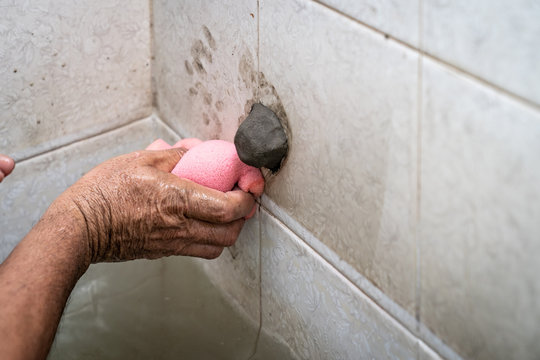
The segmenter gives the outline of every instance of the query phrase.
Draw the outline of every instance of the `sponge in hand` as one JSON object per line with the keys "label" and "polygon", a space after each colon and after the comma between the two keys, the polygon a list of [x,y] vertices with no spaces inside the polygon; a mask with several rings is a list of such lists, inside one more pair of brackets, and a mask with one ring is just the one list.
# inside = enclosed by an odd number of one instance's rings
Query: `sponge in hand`
{"label": "sponge in hand", "polygon": [[264,179],[259,169],[248,165],[242,162],[239,158],[234,144],[230,142],[221,140],[212,140],[203,142],[199,139],[192,138],[188,139],[184,139],[171,146],[161,139],[155,141],[147,147],[147,150],[160,150],[175,147],[183,147],[189,150],[182,157],[172,171],[172,173],[182,178],[188,179],[205,186],[225,192],[233,189],[236,184],[245,192],[250,192],[256,196],[260,196],[264,190]]}

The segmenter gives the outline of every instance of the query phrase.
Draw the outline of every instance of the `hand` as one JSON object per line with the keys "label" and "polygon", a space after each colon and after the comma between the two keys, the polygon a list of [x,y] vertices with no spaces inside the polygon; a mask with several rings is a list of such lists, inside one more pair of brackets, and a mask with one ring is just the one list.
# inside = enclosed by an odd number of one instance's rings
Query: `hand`
{"label": "hand", "polygon": [[86,259],[88,263],[122,261],[140,258],[154,259],[171,255],[187,255],[211,259],[219,256],[225,247],[233,245],[244,223],[244,218],[254,208],[255,202],[251,195],[239,190],[223,193],[180,178],[170,173],[186,150],[182,148],[158,151],[141,151],[114,158],[96,167],[71,187],[57,199],[50,208],[77,208],[79,215],[79,222],[84,229],[84,242],[88,249]]}
{"label": "hand", "polygon": [[0,182],[13,171],[15,165],[14,160],[7,156],[2,154],[0,154]]}

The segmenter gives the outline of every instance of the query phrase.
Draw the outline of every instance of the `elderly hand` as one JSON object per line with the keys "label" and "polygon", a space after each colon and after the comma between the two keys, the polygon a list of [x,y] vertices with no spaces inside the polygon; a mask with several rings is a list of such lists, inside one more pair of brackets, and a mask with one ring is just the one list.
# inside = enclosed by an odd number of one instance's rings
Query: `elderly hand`
{"label": "elderly hand", "polygon": [[225,247],[233,245],[243,225],[245,216],[249,214],[256,203],[251,195],[239,190],[225,193],[202,186],[188,180],[178,178],[170,173],[184,153],[185,149],[172,149],[163,151],[141,151],[114,158],[96,167],[66,191],[51,207],[75,207],[80,211],[79,221],[84,230],[84,240],[88,249],[86,260],[91,263],[129,260],[139,258],[154,259],[171,255],[187,255],[211,259],[219,256]]}
{"label": "elderly hand", "polygon": [[180,149],[158,151],[141,151],[114,158],[96,167],[56,199],[41,219],[0,266],[0,358],[13,359],[45,358],[53,340],[59,320],[68,297],[76,282],[92,262],[119,261],[141,258],[153,259],[170,255],[184,255],[212,258],[219,256],[225,247],[234,244],[246,217],[255,205],[252,195],[239,190],[223,193],[177,177],[170,172],[186,150]]}

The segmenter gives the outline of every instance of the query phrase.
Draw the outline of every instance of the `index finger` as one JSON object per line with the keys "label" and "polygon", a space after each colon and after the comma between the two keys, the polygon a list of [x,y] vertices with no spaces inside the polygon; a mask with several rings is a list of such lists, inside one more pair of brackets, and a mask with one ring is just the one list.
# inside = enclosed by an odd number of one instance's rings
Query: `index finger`
{"label": "index finger", "polygon": [[185,179],[181,179],[192,184],[190,184],[186,199],[187,207],[184,212],[187,217],[206,221],[214,223],[228,223],[245,217],[250,214],[255,205],[255,201],[252,195],[241,190],[235,190],[227,192],[223,192],[200,185]]}

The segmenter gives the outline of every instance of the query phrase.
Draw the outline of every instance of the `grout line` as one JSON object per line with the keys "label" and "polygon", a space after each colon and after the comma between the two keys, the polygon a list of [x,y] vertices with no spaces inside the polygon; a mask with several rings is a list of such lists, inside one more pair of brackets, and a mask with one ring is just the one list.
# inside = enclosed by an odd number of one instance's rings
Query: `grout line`
{"label": "grout line", "polygon": [[96,138],[100,136],[120,129],[148,119],[152,117],[152,115],[143,118],[139,118],[116,126],[99,131],[90,135],[84,136],[80,138],[76,138],[60,145],[54,146],[43,151],[16,159],[16,164],[21,164],[25,162],[42,156],[52,152],[57,151],[74,144]]}
{"label": "grout line", "polygon": [[149,26],[150,40],[149,38],[150,43],[149,45],[150,59],[148,60],[150,65],[150,79],[149,77],[150,85],[150,95],[151,99],[150,100],[153,109],[157,106],[157,89],[153,80],[154,74],[155,52],[155,36],[154,11],[153,0],[148,0],[149,12]]}
{"label": "grout line", "polygon": [[258,250],[259,264],[258,268],[259,276],[259,326],[256,337],[253,352],[247,360],[251,360],[257,354],[258,346],[263,325],[262,295],[262,222],[261,209],[261,205],[259,202],[257,212],[258,212],[259,240],[259,248]]}
{"label": "grout line", "polygon": [[[423,51],[418,55],[417,80],[417,133],[416,146],[417,165],[416,188],[416,208],[415,227],[414,231],[415,235],[416,257],[415,311],[415,316],[417,323],[416,331],[419,331],[419,325],[421,321],[421,260],[420,227],[422,183],[422,134],[423,112]],[[419,32],[418,36],[419,42],[419,47],[423,49],[423,0],[419,0]]]}
{"label": "grout line", "polygon": [[187,137],[183,135],[183,133],[176,130],[166,121],[161,118],[157,112],[154,112],[153,115],[154,119],[155,119],[159,122],[170,131],[172,132],[182,139]]}
{"label": "grout line", "polygon": [[[261,204],[259,200],[258,205],[258,220],[259,232],[258,237],[259,247],[258,252],[259,262],[258,266],[259,280],[259,325],[252,355],[247,359],[249,360],[256,356],[257,352],[263,325],[262,293],[262,229]],[[257,74],[260,74],[260,0],[257,0],[257,51],[256,49],[257,57]],[[257,75],[257,81],[255,99],[259,102],[260,82],[260,77],[261,76]]]}
{"label": "grout line", "polygon": [[322,2],[322,0],[310,0],[315,3],[356,23],[383,36],[389,41],[393,41],[415,52],[422,54],[426,58],[439,64],[447,67],[461,75],[478,82],[481,84],[506,96],[522,105],[532,108],[533,110],[540,111],[540,104],[537,103],[523,96],[517,94],[478,75],[472,73],[437,56],[432,54],[405,41],[397,38],[392,35],[387,33],[352,16],[342,11]]}
{"label": "grout line", "polygon": [[260,95],[260,0],[257,0],[257,52],[257,82],[256,93],[255,98],[257,102],[260,102],[259,93]]}

